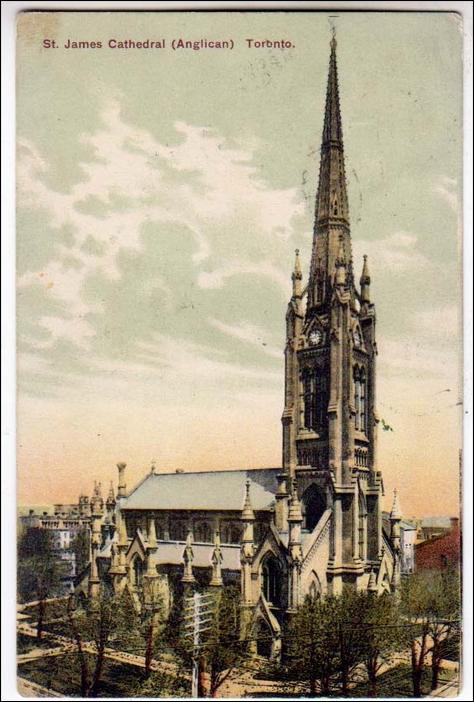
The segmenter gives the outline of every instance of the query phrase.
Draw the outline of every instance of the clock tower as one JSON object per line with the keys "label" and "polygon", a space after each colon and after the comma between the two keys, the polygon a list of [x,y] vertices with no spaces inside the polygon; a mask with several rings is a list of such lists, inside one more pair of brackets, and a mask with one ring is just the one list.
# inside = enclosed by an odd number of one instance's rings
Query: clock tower
{"label": "clock tower", "polygon": [[283,472],[280,478],[279,496],[291,492],[291,485],[295,482],[303,513],[303,529],[313,532],[324,512],[331,511],[331,535],[327,578],[331,591],[336,595],[349,583],[361,588],[371,571],[379,567],[383,552],[380,497],[382,493],[381,473],[377,469],[376,455],[375,366],[376,357],[375,326],[375,309],[370,297],[370,276],[366,256],[358,287],[354,279],[336,57],[336,39],[332,37],[314,225],[313,243],[308,282],[304,288],[298,250],[292,278],[293,290],[286,317],[285,380],[285,406],[283,414]]}

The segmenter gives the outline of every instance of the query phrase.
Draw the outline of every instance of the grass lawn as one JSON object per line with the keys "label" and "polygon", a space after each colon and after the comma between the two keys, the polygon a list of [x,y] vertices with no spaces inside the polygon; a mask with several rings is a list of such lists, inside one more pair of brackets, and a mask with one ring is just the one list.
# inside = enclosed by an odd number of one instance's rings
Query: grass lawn
{"label": "grass lawn", "polygon": [[[377,697],[408,698],[413,697],[411,674],[411,667],[407,665],[401,665],[382,674],[378,677],[377,690]],[[260,698],[271,697],[278,697],[301,698],[301,693],[295,693],[291,688],[291,682],[280,678],[283,690],[287,688],[287,692],[279,694],[258,692],[252,695]],[[368,682],[358,684],[351,689],[349,698],[364,699],[370,699]],[[425,674],[422,687],[424,695],[428,696],[431,691],[431,670],[427,668]],[[440,673],[439,686],[456,678],[456,672],[443,669]],[[254,679],[278,680],[278,675],[262,672],[254,675]],[[341,697],[341,691],[334,689],[329,697]]]}
{"label": "grass lawn", "polygon": [[[401,665],[382,674],[378,677],[377,692],[377,697],[413,697],[413,692],[410,666],[405,665]],[[368,698],[369,692],[369,687],[367,683],[362,683],[351,689],[351,697],[360,698]],[[431,691],[431,671],[428,667],[425,672],[422,684],[422,688],[424,695],[428,696]],[[455,671],[447,670],[442,670],[440,674],[440,685],[456,677]]]}
{"label": "grass lawn", "polygon": [[[81,695],[80,686],[80,668],[77,654],[66,654],[58,657],[37,660],[24,663],[18,666],[18,674],[22,677],[67,696],[75,697]],[[98,693],[98,697],[128,697],[139,696],[138,688],[144,681],[143,671],[138,667],[105,659],[102,680]],[[91,673],[93,670],[93,662],[94,656],[88,655]]]}

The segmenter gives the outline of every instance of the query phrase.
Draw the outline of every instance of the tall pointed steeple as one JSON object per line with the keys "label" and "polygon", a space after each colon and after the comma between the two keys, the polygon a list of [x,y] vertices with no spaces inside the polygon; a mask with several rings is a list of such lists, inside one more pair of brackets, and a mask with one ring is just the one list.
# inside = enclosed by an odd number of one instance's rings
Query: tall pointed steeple
{"label": "tall pointed steeple", "polygon": [[340,253],[340,240],[342,243],[346,265],[350,268],[351,260],[351,251],[349,225],[349,212],[345,173],[342,125],[340,109],[336,53],[337,42],[333,35],[331,46],[324,122],[322,138],[318,189],[316,198],[313,249],[308,290],[308,312],[325,304],[329,299],[334,280],[336,264]]}

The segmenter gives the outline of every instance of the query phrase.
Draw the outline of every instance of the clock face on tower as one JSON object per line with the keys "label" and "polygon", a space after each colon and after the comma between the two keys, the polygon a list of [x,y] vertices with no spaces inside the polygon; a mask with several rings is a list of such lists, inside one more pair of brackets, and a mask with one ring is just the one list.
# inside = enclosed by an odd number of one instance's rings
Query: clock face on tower
{"label": "clock face on tower", "polygon": [[320,330],[317,329],[312,331],[311,332],[309,336],[309,341],[311,345],[317,345],[321,344],[323,338],[322,333]]}

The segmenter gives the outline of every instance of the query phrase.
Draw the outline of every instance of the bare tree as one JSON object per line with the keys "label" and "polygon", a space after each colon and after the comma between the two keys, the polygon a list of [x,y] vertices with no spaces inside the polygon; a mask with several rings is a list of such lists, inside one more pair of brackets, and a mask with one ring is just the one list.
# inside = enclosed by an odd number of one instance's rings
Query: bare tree
{"label": "bare tree", "polygon": [[21,535],[18,545],[18,589],[20,598],[24,601],[38,600],[37,638],[42,640],[47,598],[48,599],[60,594],[62,577],[65,573],[66,564],[59,559],[55,551],[51,532],[37,527],[30,527]]}
{"label": "bare tree", "polygon": [[401,608],[407,624],[408,640],[411,653],[413,693],[415,697],[422,697],[422,683],[428,657],[431,653],[431,688],[435,690],[438,684],[443,643],[449,640],[456,628],[460,605],[460,592],[458,574],[445,571],[425,571],[413,575],[404,582],[401,593]]}

